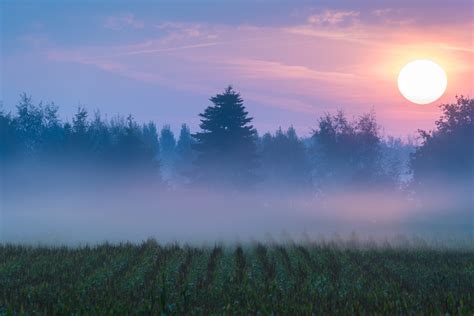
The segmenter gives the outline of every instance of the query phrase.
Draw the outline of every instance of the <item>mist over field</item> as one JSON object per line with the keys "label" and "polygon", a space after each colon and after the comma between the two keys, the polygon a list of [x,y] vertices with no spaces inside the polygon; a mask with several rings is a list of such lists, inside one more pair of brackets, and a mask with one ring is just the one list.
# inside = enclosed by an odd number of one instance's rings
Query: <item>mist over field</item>
{"label": "mist over field", "polygon": [[[413,239],[420,238],[431,241],[451,242],[455,239],[465,242],[472,239],[473,216],[472,212],[473,198],[458,191],[462,187],[450,184],[450,192],[431,189],[429,201],[423,202],[405,193],[382,188],[362,190],[341,190],[318,194],[313,192],[295,193],[284,193],[273,190],[242,192],[228,190],[212,191],[205,188],[171,189],[148,186],[146,180],[122,178],[113,180],[98,176],[101,171],[93,172],[84,170],[74,176],[74,181],[65,181],[66,169],[35,173],[30,183],[18,187],[13,185],[5,187],[2,208],[2,242],[77,245],[87,243],[94,244],[105,241],[116,242],[132,241],[137,242],[153,237],[162,242],[175,242],[195,244],[212,244],[218,242],[281,241],[313,239],[352,239],[355,235],[362,241],[373,241],[379,243],[388,240],[396,243],[402,241],[408,246]],[[61,175],[52,175],[57,171]]]}

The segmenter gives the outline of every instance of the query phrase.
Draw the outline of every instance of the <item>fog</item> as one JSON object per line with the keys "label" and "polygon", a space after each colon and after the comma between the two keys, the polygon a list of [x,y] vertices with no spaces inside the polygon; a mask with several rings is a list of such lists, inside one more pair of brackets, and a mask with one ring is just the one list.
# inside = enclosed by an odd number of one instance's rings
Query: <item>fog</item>
{"label": "fog", "polygon": [[1,226],[1,242],[38,244],[67,245],[92,244],[103,242],[138,242],[148,238],[155,238],[162,243],[174,242],[196,244],[212,244],[218,242],[282,241],[310,239],[314,240],[355,239],[377,242],[375,243],[419,240],[446,243],[455,241],[467,245],[472,245],[473,212],[472,183],[446,183],[435,185],[422,195],[415,196],[408,190],[395,190],[387,188],[369,189],[342,189],[324,193],[285,191],[266,185],[265,190],[258,186],[244,191],[236,191],[195,186],[175,189],[168,185],[155,185],[147,179],[124,173],[120,177],[108,175],[98,170],[71,171],[60,167],[53,168],[36,168],[34,172],[28,171],[29,181],[14,182],[18,178],[24,178],[20,170],[9,170],[10,177],[3,177]]}
{"label": "fog", "polygon": [[86,243],[134,241],[155,237],[159,242],[202,243],[289,240],[327,240],[354,239],[380,243],[388,241],[410,244],[410,240],[472,245],[474,200],[474,148],[472,144],[474,99],[457,97],[455,103],[441,105],[442,114],[434,131],[420,131],[419,145],[383,136],[373,111],[351,119],[341,111],[326,114],[316,120],[311,139],[300,139],[292,127],[259,136],[239,94],[230,86],[210,99],[212,104],[201,113],[200,131],[192,133],[185,123],[176,138],[167,124],[159,132],[155,122],[137,123],[131,115],[108,120],[96,112],[93,117],[81,106],[71,122],[61,122],[55,104],[35,105],[25,93],[21,96],[15,113],[0,112],[1,238],[3,242],[77,245]]}

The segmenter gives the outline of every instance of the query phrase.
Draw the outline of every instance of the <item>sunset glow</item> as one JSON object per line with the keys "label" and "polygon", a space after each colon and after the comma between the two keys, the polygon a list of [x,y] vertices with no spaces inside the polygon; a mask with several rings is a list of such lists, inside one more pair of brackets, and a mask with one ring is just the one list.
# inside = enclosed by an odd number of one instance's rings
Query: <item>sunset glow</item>
{"label": "sunset glow", "polygon": [[[25,91],[38,100],[53,101],[61,105],[63,117],[71,117],[79,103],[110,115],[129,111],[132,103],[136,118],[145,121],[151,119],[159,121],[163,118],[176,130],[182,122],[188,122],[193,130],[200,123],[195,117],[210,96],[230,83],[241,92],[255,118],[255,124],[262,132],[292,125],[303,135],[308,134],[317,117],[326,112],[339,109],[356,116],[373,108],[388,133],[401,136],[415,133],[418,128],[430,129],[440,113],[437,104],[450,101],[458,94],[474,95],[473,49],[471,1],[460,1],[454,6],[437,2],[429,6],[408,2],[391,1],[354,3],[337,1],[319,5],[296,1],[282,1],[275,5],[255,4],[249,1],[233,2],[231,15],[227,4],[203,1],[199,2],[185,2],[189,10],[181,10],[182,3],[167,2],[164,8],[149,1],[135,6],[96,6],[87,3],[73,6],[57,3],[49,9],[48,3],[23,2],[14,5],[4,2],[3,31],[3,102],[6,107],[13,107],[20,93]],[[426,107],[409,107],[410,102],[401,95],[397,86],[397,77],[403,66],[416,59],[435,60],[449,76],[449,84],[440,99]],[[24,23],[13,17],[24,15]],[[261,9],[267,13],[263,16],[257,13]]]}

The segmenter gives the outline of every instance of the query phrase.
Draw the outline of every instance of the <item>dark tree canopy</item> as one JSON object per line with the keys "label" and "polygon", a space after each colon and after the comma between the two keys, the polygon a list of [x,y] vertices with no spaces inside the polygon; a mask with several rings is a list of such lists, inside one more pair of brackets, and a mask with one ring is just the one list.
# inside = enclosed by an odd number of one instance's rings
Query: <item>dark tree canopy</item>
{"label": "dark tree canopy", "polygon": [[99,112],[94,113],[92,120],[86,109],[80,106],[70,122],[62,123],[58,116],[58,108],[54,103],[34,105],[28,95],[22,93],[15,114],[0,112],[0,129],[2,133],[0,141],[1,163],[8,166],[8,174],[16,174],[16,179],[20,178],[19,169],[31,178],[33,173],[46,166],[56,169],[62,167],[72,172],[76,169],[79,174],[89,168],[118,175],[122,173],[146,175],[150,179],[159,180],[159,167],[157,158],[158,150],[158,140],[154,123],[139,125],[130,114],[127,118],[117,117],[109,121],[102,119]]}
{"label": "dark tree canopy", "polygon": [[439,120],[436,121],[436,129],[428,132],[420,130],[420,135],[422,139],[422,144],[417,148],[416,152],[412,155],[411,166],[413,172],[415,183],[419,185],[427,184],[431,181],[446,180],[472,180],[474,173],[474,147],[473,143],[474,135],[474,100],[462,96],[457,98],[456,103],[450,104],[444,104],[440,106],[443,113]]}
{"label": "dark tree canopy", "polygon": [[311,180],[310,166],[306,149],[302,141],[298,137],[294,128],[290,127],[285,133],[280,127],[274,135],[268,133],[264,134],[261,140],[261,147],[260,151],[261,161],[262,176],[265,180],[265,184],[269,186],[269,189],[281,189],[285,191],[305,190],[310,188]]}
{"label": "dark tree canopy", "polygon": [[361,116],[356,120],[352,122],[348,120],[341,110],[334,115],[328,114],[319,119],[318,128],[313,131],[313,143],[312,150],[314,166],[314,178],[320,188],[326,187],[330,188],[349,185],[354,185],[359,186],[363,185],[374,186],[386,181],[387,175],[383,167],[383,157],[381,149],[382,140],[379,134],[379,128],[374,113],[367,113]]}
{"label": "dark tree canopy", "polygon": [[216,185],[227,184],[238,187],[243,187],[255,180],[254,171],[256,164],[256,131],[250,123],[252,119],[244,108],[242,97],[229,86],[222,94],[218,94],[209,100],[214,104],[206,108],[204,112],[200,114],[201,120],[200,126],[201,131],[193,135],[196,140],[194,147],[198,155],[196,162],[196,180]]}
{"label": "dark tree canopy", "polygon": [[176,152],[178,156],[179,157],[183,159],[192,155],[192,147],[193,141],[189,127],[185,124],[182,124],[181,127],[179,136],[176,147]]}
{"label": "dark tree canopy", "polygon": [[174,134],[171,129],[170,125],[164,125],[162,129],[161,129],[159,142],[160,144],[160,159],[162,172],[164,179],[168,180],[172,177],[174,166],[175,156],[176,142]]}
{"label": "dark tree canopy", "polygon": [[171,161],[174,157],[176,146],[176,142],[174,134],[171,129],[170,125],[164,125],[162,129],[161,128],[159,143],[160,141],[160,149],[161,159],[165,161]]}
{"label": "dark tree canopy", "polygon": [[176,147],[175,166],[175,177],[177,182],[181,184],[188,184],[191,182],[189,180],[193,172],[194,167],[195,153],[193,149],[194,140],[191,135],[190,129],[186,124],[182,124],[179,136]]}
{"label": "dark tree canopy", "polygon": [[158,138],[157,126],[152,122],[139,125],[132,116],[104,119],[99,112],[90,113],[80,105],[69,123],[61,121],[55,103],[33,104],[31,97],[22,94],[15,110],[10,113],[0,108],[0,165],[3,173],[19,183],[24,179],[53,178],[49,175],[34,175],[42,169],[53,170],[51,174],[60,175],[76,171],[79,179],[83,170],[94,170],[95,176],[101,177],[106,173],[120,179],[148,179],[149,175],[160,183],[162,178],[173,187],[201,182],[215,188],[229,188],[241,190],[259,182],[257,188],[293,192],[316,188],[319,192],[344,189],[400,188],[409,182],[419,189],[428,184],[439,184],[440,193],[446,191],[446,181],[459,184],[460,189],[450,186],[452,192],[470,189],[474,173],[474,125],[473,121],[474,99],[459,97],[454,104],[441,105],[443,114],[436,123],[436,129],[428,132],[420,131],[422,142],[410,159],[414,146],[398,139],[388,137],[382,138],[374,113],[368,113],[350,121],[341,111],[334,114],[327,114],[320,118],[311,138],[300,139],[293,127],[284,132],[280,129],[273,134],[267,133],[259,139],[239,93],[228,87],[224,92],[211,98],[212,105],[200,114],[201,121],[199,133],[191,134],[189,127],[183,123],[177,142],[169,125],[164,125]]}

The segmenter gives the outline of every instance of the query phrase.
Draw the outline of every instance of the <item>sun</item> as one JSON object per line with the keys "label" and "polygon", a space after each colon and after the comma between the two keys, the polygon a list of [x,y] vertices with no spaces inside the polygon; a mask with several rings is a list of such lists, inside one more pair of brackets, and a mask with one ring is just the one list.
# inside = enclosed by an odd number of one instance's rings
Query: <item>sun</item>
{"label": "sun", "polygon": [[405,65],[401,70],[398,76],[398,87],[401,94],[408,100],[417,104],[429,104],[439,99],[445,92],[447,85],[447,77],[445,71],[436,63],[430,60],[419,59],[421,60],[415,60]]}

